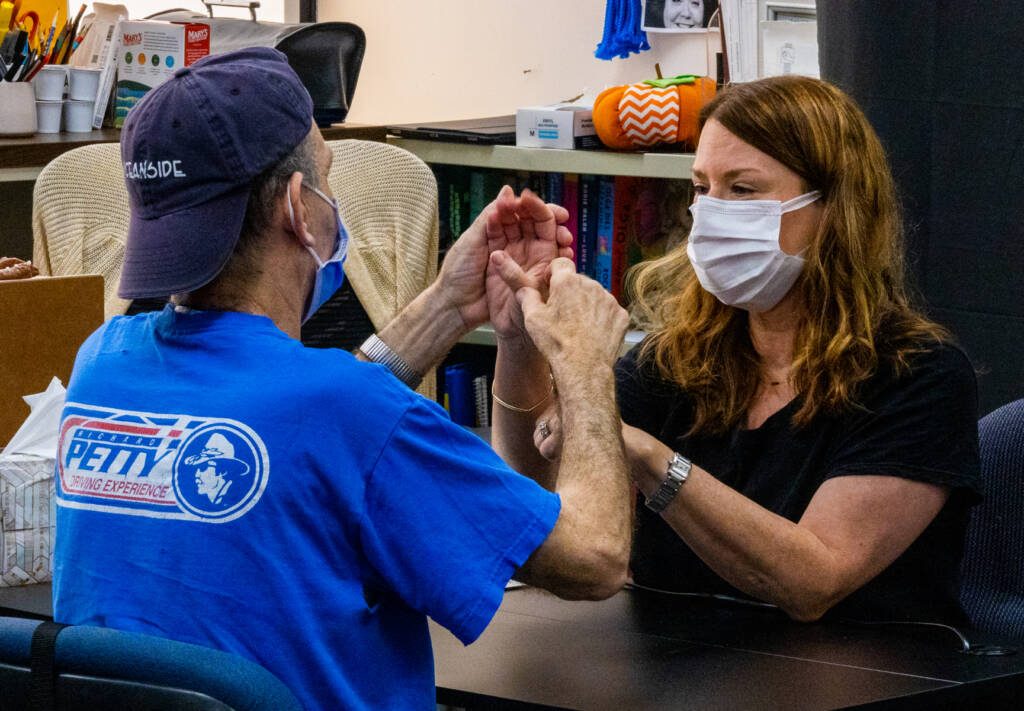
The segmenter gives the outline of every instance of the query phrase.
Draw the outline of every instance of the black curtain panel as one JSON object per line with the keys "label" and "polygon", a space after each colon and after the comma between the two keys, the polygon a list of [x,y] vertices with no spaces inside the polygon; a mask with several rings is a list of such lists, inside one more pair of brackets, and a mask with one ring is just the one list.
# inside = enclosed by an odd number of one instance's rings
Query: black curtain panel
{"label": "black curtain panel", "polygon": [[953,331],[979,371],[981,414],[1024,395],[1024,40],[1024,4],[1017,0],[968,3],[945,0],[817,0],[821,77],[841,87],[856,99],[878,132],[888,152],[905,211],[911,272],[932,316]]}

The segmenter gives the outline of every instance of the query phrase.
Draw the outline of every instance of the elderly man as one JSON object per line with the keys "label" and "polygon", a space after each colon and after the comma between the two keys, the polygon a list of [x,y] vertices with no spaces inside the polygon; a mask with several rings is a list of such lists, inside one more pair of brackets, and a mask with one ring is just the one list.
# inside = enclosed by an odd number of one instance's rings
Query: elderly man
{"label": "elderly man", "polygon": [[[357,354],[306,348],[297,340],[301,324],[339,287],[348,234],[326,181],[332,155],[312,122],[311,99],[281,54],[265,48],[205,58],[153,91],[130,114],[121,135],[132,215],[119,294],[127,298],[175,295],[163,312],[111,319],[82,345],[68,391],[59,447],[55,619],[65,623],[107,625],[224,649],[255,660],[279,676],[308,708],[433,708],[434,692],[427,615],[470,644],[488,624],[511,576],[570,598],[600,598],[613,594],[626,579],[632,505],[625,471],[611,369],[627,320],[612,298],[557,255],[568,253],[563,211],[505,189],[451,249],[436,281]],[[442,409],[407,388],[469,330],[489,319],[510,342],[531,339],[547,358],[563,410],[564,454],[550,491],[510,468],[477,438],[451,423]],[[208,478],[208,467],[234,470],[229,487]],[[504,403],[512,412],[534,410],[543,403]]]}

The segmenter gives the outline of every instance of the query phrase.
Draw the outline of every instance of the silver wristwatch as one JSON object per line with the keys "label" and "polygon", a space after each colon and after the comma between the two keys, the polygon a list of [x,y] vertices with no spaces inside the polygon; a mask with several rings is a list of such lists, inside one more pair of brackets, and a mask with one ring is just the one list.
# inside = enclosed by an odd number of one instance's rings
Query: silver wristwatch
{"label": "silver wristwatch", "polygon": [[416,389],[422,381],[422,375],[417,373],[397,354],[374,333],[361,344],[358,349],[370,361],[384,365],[390,369],[394,375],[411,389]]}
{"label": "silver wristwatch", "polygon": [[669,461],[666,477],[652,496],[646,499],[645,504],[650,510],[656,513],[662,512],[668,504],[672,501],[688,478],[692,465],[690,461],[678,453],[674,453],[673,458]]}

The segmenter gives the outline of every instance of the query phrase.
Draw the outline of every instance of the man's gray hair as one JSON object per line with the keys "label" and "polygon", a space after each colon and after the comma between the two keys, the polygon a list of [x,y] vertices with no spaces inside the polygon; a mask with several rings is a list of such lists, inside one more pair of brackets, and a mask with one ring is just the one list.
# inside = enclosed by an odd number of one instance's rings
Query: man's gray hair
{"label": "man's gray hair", "polygon": [[275,209],[280,198],[285,192],[287,183],[293,173],[302,172],[303,180],[309,186],[319,188],[319,171],[316,161],[316,147],[315,134],[312,132],[287,155],[254,179],[239,242],[235,250],[235,254],[246,251],[254,240],[264,233],[272,223]]}

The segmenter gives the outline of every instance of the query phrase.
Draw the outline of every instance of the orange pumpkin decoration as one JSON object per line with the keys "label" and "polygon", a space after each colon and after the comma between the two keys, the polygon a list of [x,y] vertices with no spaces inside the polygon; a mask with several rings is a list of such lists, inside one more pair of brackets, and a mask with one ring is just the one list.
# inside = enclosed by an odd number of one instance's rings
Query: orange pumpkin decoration
{"label": "orange pumpkin decoration", "polygon": [[715,82],[711,78],[683,75],[667,79],[650,80],[634,84],[609,88],[598,95],[593,108],[593,122],[598,137],[609,148],[626,150],[644,148],[663,143],[682,143],[691,149],[696,146],[698,117],[701,108],[716,95]]}

